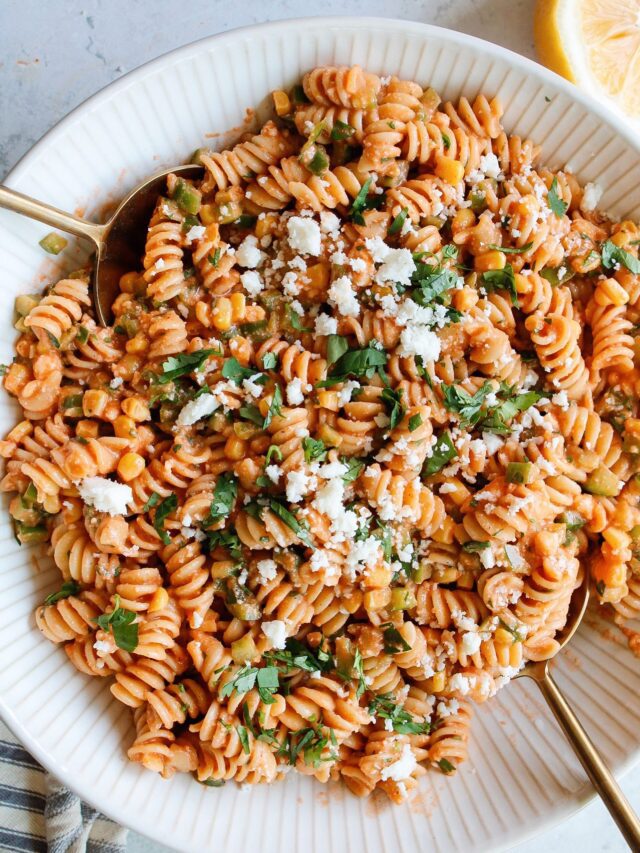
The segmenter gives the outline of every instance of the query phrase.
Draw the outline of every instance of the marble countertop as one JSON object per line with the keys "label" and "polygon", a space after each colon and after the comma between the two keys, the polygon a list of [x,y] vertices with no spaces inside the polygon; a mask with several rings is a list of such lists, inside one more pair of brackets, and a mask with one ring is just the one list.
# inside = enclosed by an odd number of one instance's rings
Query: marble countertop
{"label": "marble countertop", "polygon": [[[306,16],[312,13],[386,16],[420,21],[454,29],[493,41],[535,59],[532,40],[533,0],[395,0],[326,0],[319,6],[300,0],[243,0],[242,4],[215,0],[190,0],[182,5],[169,0],[0,0],[2,26],[0,30],[0,176],[4,176],[41,136],[83,100],[133,68],[172,49],[211,34],[263,21]],[[562,825],[514,849],[519,853],[537,853],[542,850],[623,853],[627,848],[602,804],[596,800]],[[622,780],[623,788],[636,808],[640,811],[640,765]],[[166,849],[131,832],[128,849],[132,853],[157,853]]]}

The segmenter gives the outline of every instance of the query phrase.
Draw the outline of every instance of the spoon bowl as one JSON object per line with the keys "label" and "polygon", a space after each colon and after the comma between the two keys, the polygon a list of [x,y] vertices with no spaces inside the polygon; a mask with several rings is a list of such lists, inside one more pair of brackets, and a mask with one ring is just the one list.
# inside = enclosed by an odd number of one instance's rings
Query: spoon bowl
{"label": "spoon bowl", "polygon": [[196,179],[202,177],[203,167],[190,164],[165,169],[139,184],[125,196],[110,219],[105,224],[97,224],[72,215],[5,187],[0,187],[0,206],[91,241],[95,247],[94,270],[92,280],[92,296],[97,318],[100,324],[107,325],[111,317],[111,307],[119,292],[119,280],[124,273],[139,268],[144,248],[148,224],[157,200],[165,192],[167,175],[173,173],[188,179]]}
{"label": "spoon bowl", "polygon": [[[590,596],[589,579],[585,577],[579,585],[573,590],[567,615],[567,620],[563,628],[556,634],[555,639],[559,644],[561,650],[568,644],[575,634],[583,618],[587,608]],[[515,678],[528,677],[540,682],[547,676],[550,659],[539,661],[528,661]]]}

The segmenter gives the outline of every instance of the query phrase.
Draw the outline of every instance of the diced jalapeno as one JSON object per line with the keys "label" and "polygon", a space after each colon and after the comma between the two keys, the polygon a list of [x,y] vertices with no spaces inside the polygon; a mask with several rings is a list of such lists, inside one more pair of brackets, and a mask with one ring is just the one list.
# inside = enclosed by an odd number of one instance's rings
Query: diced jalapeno
{"label": "diced jalapeno", "polygon": [[617,496],[619,489],[619,482],[617,477],[607,468],[603,464],[589,475],[583,486],[586,491],[594,495],[600,496],[611,497]]}
{"label": "diced jalapeno", "polygon": [[531,472],[532,466],[530,462],[511,462],[507,464],[506,475],[507,483],[526,484],[530,482]]}
{"label": "diced jalapeno", "polygon": [[50,254],[57,255],[68,245],[68,240],[55,232],[51,232],[39,241],[39,244],[44,251]]}
{"label": "diced jalapeno", "polygon": [[29,526],[18,521],[15,522],[16,532],[16,536],[21,544],[33,544],[42,542],[46,540],[48,536],[48,531],[46,525]]}
{"label": "diced jalapeno", "polygon": [[171,197],[185,213],[194,215],[198,213],[201,205],[201,192],[194,187],[182,178],[178,178],[175,185]]}
{"label": "diced jalapeno", "polygon": [[231,643],[231,652],[234,662],[240,664],[248,662],[253,660],[259,656],[254,640],[250,634],[247,634],[238,640]]}
{"label": "diced jalapeno", "polygon": [[412,590],[405,588],[394,588],[391,592],[391,601],[390,606],[391,610],[406,610],[416,606],[416,599]]}

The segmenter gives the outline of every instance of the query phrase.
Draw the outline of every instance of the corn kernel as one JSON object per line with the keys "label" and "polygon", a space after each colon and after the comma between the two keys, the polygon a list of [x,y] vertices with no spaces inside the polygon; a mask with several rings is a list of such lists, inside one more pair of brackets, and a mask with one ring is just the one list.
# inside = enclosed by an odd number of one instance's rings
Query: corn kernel
{"label": "corn kernel", "polygon": [[594,300],[598,305],[605,306],[612,304],[619,307],[625,304],[629,301],[629,295],[622,285],[613,278],[609,278],[601,281],[596,289],[594,296]]}
{"label": "corn kernel", "polygon": [[454,290],[452,296],[452,305],[457,311],[464,312],[469,310],[477,304],[478,300],[478,295],[476,291],[468,287],[464,287],[459,290]]}
{"label": "corn kernel", "polygon": [[262,416],[266,419],[267,413],[268,414],[271,403],[272,395],[269,395],[269,397],[263,397],[258,403],[258,408]]}
{"label": "corn kernel", "polygon": [[217,301],[212,313],[212,318],[213,326],[219,331],[228,331],[232,324],[232,309],[230,300],[226,297],[220,297]]}
{"label": "corn kernel", "polygon": [[30,312],[34,308],[38,305],[38,300],[31,296],[27,295],[21,295],[16,298],[14,303],[15,311],[19,317],[26,317]]}
{"label": "corn kernel", "polygon": [[271,213],[266,213],[263,217],[258,219],[255,226],[255,236],[259,239],[271,233],[278,219],[277,214]]}
{"label": "corn kernel", "polygon": [[429,684],[427,691],[430,693],[438,693],[442,692],[445,688],[446,680],[446,673],[443,671],[437,673],[428,680]]}
{"label": "corn kernel", "polygon": [[128,354],[123,356],[117,364],[113,374],[124,379],[125,380],[131,380],[135,373],[141,366],[143,361],[138,354]]}
{"label": "corn kernel", "polygon": [[121,457],[116,470],[123,481],[128,482],[134,479],[141,474],[145,467],[145,460],[140,454],[133,452],[128,452]]}
{"label": "corn kernel", "polygon": [[338,392],[333,390],[320,390],[318,393],[318,403],[319,407],[332,411],[337,412],[340,407]]}
{"label": "corn kernel", "polygon": [[225,455],[230,459],[234,461],[238,461],[246,456],[247,446],[246,441],[233,434],[227,440],[225,444]]}
{"label": "corn kernel", "polygon": [[198,214],[202,223],[206,226],[212,225],[216,222],[217,212],[217,206],[212,204],[202,204]]}
{"label": "corn kernel", "polygon": [[246,298],[244,293],[237,292],[230,295],[229,299],[231,306],[231,314],[232,322],[235,323],[243,321],[246,309]]}
{"label": "corn kernel", "polygon": [[462,483],[456,479],[446,478],[447,483],[455,487],[455,491],[448,491],[446,496],[457,506],[461,506],[469,497],[471,494],[470,490]]}
{"label": "corn kernel", "polygon": [[383,609],[389,604],[391,596],[391,590],[387,588],[388,589],[376,589],[370,590],[364,593],[363,601],[365,609],[368,611],[375,611]]}
{"label": "corn kernel", "polygon": [[85,438],[96,438],[99,434],[99,425],[97,421],[82,419],[77,422],[76,427],[76,435]]}
{"label": "corn kernel", "polygon": [[446,516],[440,527],[431,535],[434,541],[444,544],[452,544],[454,540],[455,523],[450,516]]}
{"label": "corn kernel", "polygon": [[457,580],[461,572],[455,567],[437,567],[432,570],[431,580],[435,582],[444,584],[451,583]]}
{"label": "corn kernel", "polygon": [[503,252],[496,250],[490,250],[476,256],[474,260],[474,269],[479,272],[504,269],[506,265],[506,257]]}
{"label": "corn kernel", "polygon": [[82,406],[83,414],[88,418],[101,416],[109,400],[109,396],[107,392],[103,390],[92,389],[85,391],[82,400]]}
{"label": "corn kernel", "polygon": [[469,208],[458,210],[455,214],[452,221],[452,229],[454,232],[474,226],[476,222],[476,214]]}
{"label": "corn kernel", "polygon": [[390,567],[384,565],[384,563],[380,563],[367,571],[367,573],[362,575],[362,581],[365,588],[370,590],[378,588],[387,588],[391,582],[393,573]]}
{"label": "corn kernel", "polygon": [[150,420],[151,414],[147,404],[140,396],[132,396],[122,401],[121,406],[124,413],[137,422],[141,422]]}
{"label": "corn kernel", "polygon": [[628,548],[631,542],[630,536],[619,528],[613,526],[605,529],[602,534],[606,542],[616,551],[624,548]]}
{"label": "corn kernel", "polygon": [[322,261],[307,268],[305,275],[309,283],[308,287],[323,291],[329,286],[330,266],[326,261]]}
{"label": "corn kernel", "polygon": [[129,272],[120,277],[119,284],[121,292],[131,294],[136,292],[139,276],[138,272]]}
{"label": "corn kernel", "polygon": [[22,389],[31,378],[30,369],[24,364],[15,362],[10,365],[4,378],[4,387],[6,391],[15,395],[19,394]]}
{"label": "corn kernel", "polygon": [[503,628],[500,627],[495,630],[494,637],[495,642],[500,645],[512,645],[514,641],[514,636],[510,632]]}
{"label": "corn kernel", "polygon": [[318,437],[323,441],[325,445],[332,447],[339,447],[343,441],[343,436],[328,424],[322,424],[318,430]]}
{"label": "corn kernel", "polygon": [[148,349],[149,343],[144,333],[138,332],[134,337],[126,342],[125,346],[126,352],[135,354],[144,352]]}
{"label": "corn kernel", "polygon": [[119,415],[113,423],[115,435],[121,438],[131,438],[135,437],[135,429],[136,425],[133,419],[126,415]]}
{"label": "corn kernel", "polygon": [[57,514],[61,508],[61,504],[59,495],[45,495],[42,502],[43,508],[46,512],[53,514]]}
{"label": "corn kernel", "polygon": [[157,612],[162,610],[169,604],[169,598],[167,590],[163,587],[159,587],[153,594],[150,600],[148,610],[149,613]]}
{"label": "corn kernel", "polygon": [[631,239],[631,235],[627,231],[623,230],[619,230],[609,238],[616,246],[623,248],[627,246]]}
{"label": "corn kernel", "polygon": [[277,115],[281,117],[288,115],[291,113],[292,108],[290,99],[287,93],[281,90],[277,90],[272,93],[274,108]]}
{"label": "corn kernel", "polygon": [[464,166],[459,162],[450,157],[440,156],[436,160],[435,174],[444,181],[454,186],[458,184],[463,180],[464,174]]}

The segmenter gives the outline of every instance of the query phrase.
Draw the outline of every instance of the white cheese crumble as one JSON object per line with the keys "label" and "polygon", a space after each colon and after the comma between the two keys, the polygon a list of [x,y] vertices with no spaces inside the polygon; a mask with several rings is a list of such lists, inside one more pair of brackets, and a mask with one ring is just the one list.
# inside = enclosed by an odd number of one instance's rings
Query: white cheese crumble
{"label": "white cheese crumble", "polygon": [[318,256],[321,251],[321,235],[320,226],[313,219],[294,216],[287,221],[288,239],[289,245],[295,250],[304,254]]}
{"label": "white cheese crumble", "polygon": [[110,381],[109,385],[111,389],[115,390],[123,384],[123,379],[120,377],[115,377]]}
{"label": "white cheese crumble", "polygon": [[258,241],[256,236],[252,235],[248,235],[243,241],[237,249],[235,255],[237,262],[242,266],[248,268],[255,268],[259,266],[265,257],[264,253],[258,248]]}
{"label": "white cheese crumble", "polygon": [[254,270],[248,270],[240,275],[240,280],[243,287],[250,296],[255,296],[263,290],[264,286],[264,282],[259,273]]}
{"label": "white cheese crumble", "polygon": [[192,226],[186,234],[185,236],[185,240],[188,244],[196,240],[201,240],[204,235],[206,228],[200,225],[201,226]]}
{"label": "white cheese crumble", "polygon": [[384,242],[380,236],[377,236],[370,238],[365,239],[365,245],[375,263],[382,263],[391,250],[389,246]]}
{"label": "white cheese crumble", "polygon": [[262,396],[265,389],[263,385],[256,381],[261,378],[263,374],[257,373],[252,376],[243,380],[242,386],[249,396],[256,399]]}
{"label": "white cheese crumble", "polygon": [[563,410],[567,410],[570,404],[566,390],[563,390],[552,396],[551,401],[554,405],[556,405]]}
{"label": "white cheese crumble", "polygon": [[96,476],[84,478],[76,484],[82,500],[100,512],[104,512],[110,515],[124,515],[127,511],[127,506],[133,499],[132,489],[128,485],[116,482],[103,477]]}
{"label": "white cheese crumble", "polygon": [[320,228],[323,233],[328,233],[339,232],[340,226],[341,225],[339,217],[329,211],[322,211],[320,214]]}
{"label": "white cheese crumble", "polygon": [[467,632],[462,635],[462,651],[468,655],[473,655],[479,651],[481,643],[481,637],[479,633],[475,633]]}
{"label": "white cheese crumble", "polygon": [[265,473],[268,478],[276,485],[282,475],[282,471],[280,467],[274,464],[265,467]]}
{"label": "white cheese crumble", "polygon": [[337,334],[337,319],[326,314],[320,314],[316,317],[315,324],[315,331],[316,335],[326,335]]}
{"label": "white cheese crumble", "polygon": [[581,210],[587,212],[593,211],[597,206],[604,190],[596,183],[587,183],[585,187],[580,205]]}
{"label": "white cheese crumble", "polygon": [[401,756],[397,761],[383,768],[381,772],[381,779],[384,781],[390,779],[398,782],[409,778],[418,765],[410,745],[405,743],[403,746]]}
{"label": "white cheese crumble", "polygon": [[482,155],[479,162],[480,170],[488,177],[496,179],[502,177],[500,165],[498,158],[494,153],[489,153],[491,154]]}
{"label": "white cheese crumble", "polygon": [[277,565],[274,560],[270,559],[259,560],[256,567],[262,581],[265,582],[272,580],[276,577],[277,571]]}
{"label": "white cheese crumble", "polygon": [[313,504],[319,511],[324,513],[332,519],[336,519],[343,511],[344,484],[341,478],[336,478],[327,482],[317,493],[314,499]]}
{"label": "white cheese crumble", "polygon": [[220,407],[220,402],[213,394],[204,394],[190,401],[181,409],[176,422],[178,426],[189,426],[194,424],[202,418],[211,414]]}
{"label": "white cheese crumble", "polygon": [[300,287],[297,276],[295,272],[290,271],[284,274],[282,281],[283,291],[286,295],[294,297],[298,295],[300,291]]}
{"label": "white cheese crumble", "polygon": [[376,280],[380,283],[391,281],[405,285],[410,284],[411,276],[416,269],[411,250],[402,248],[404,249],[389,249],[381,265],[376,272]]}
{"label": "white cheese crumble", "polygon": [[285,649],[287,635],[285,623],[281,620],[274,620],[270,622],[263,622],[261,627],[264,634],[269,640],[273,649]]}
{"label": "white cheese crumble", "polygon": [[439,358],[441,346],[440,341],[436,333],[428,329],[417,326],[409,326],[403,330],[400,340],[400,355],[405,356],[420,356],[424,363],[431,361],[435,361]]}
{"label": "white cheese crumble", "polygon": [[293,406],[303,403],[304,399],[302,388],[301,378],[295,377],[287,384],[286,393],[288,403]]}
{"label": "white cheese crumble", "polygon": [[329,303],[336,307],[342,316],[357,316],[360,312],[360,305],[353,290],[351,281],[348,276],[341,276],[332,283],[328,293],[328,299]]}
{"label": "white cheese crumble", "polygon": [[287,473],[286,494],[287,500],[291,503],[298,503],[308,492],[315,484],[315,478],[306,474],[303,470],[294,470]]}

